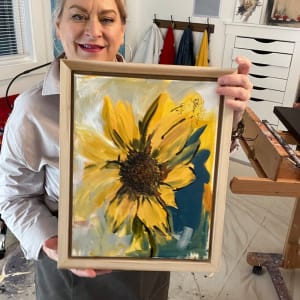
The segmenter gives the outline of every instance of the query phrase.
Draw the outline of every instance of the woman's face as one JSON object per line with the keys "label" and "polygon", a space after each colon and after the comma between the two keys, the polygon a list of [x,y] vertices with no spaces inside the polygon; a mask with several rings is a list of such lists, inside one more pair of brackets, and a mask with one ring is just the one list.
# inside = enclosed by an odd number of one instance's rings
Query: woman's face
{"label": "woman's face", "polygon": [[115,0],[66,0],[62,14],[56,24],[56,35],[60,39],[66,55],[67,59],[83,59],[105,61],[114,61],[120,46],[124,40],[125,24],[123,24]]}

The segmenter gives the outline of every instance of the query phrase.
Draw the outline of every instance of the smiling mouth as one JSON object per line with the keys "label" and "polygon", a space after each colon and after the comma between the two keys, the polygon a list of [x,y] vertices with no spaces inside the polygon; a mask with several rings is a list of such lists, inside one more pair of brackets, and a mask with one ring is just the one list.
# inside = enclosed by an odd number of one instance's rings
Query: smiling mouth
{"label": "smiling mouth", "polygon": [[84,50],[91,51],[95,51],[103,49],[104,47],[98,45],[86,44],[79,44],[79,47]]}

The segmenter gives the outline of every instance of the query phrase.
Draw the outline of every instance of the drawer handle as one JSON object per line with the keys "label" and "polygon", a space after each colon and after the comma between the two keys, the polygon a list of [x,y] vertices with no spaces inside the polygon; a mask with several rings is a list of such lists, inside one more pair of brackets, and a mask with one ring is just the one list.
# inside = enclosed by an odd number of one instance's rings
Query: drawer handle
{"label": "drawer handle", "polygon": [[256,90],[266,90],[266,88],[255,86],[253,86],[253,89]]}
{"label": "drawer handle", "polygon": [[253,51],[255,53],[265,55],[271,54],[273,53],[269,51],[257,50],[250,50]]}
{"label": "drawer handle", "polygon": [[249,75],[253,76],[251,77],[260,78],[268,78],[268,76],[259,75],[250,73]]}
{"label": "drawer handle", "polygon": [[255,40],[262,43],[271,43],[275,42],[275,40],[260,38],[254,38],[254,40]]}
{"label": "drawer handle", "polygon": [[250,101],[259,102],[263,102],[264,100],[263,99],[253,98],[251,96]]}
{"label": "drawer handle", "polygon": [[266,64],[258,63],[252,62],[253,65],[261,67],[267,67],[270,65]]}

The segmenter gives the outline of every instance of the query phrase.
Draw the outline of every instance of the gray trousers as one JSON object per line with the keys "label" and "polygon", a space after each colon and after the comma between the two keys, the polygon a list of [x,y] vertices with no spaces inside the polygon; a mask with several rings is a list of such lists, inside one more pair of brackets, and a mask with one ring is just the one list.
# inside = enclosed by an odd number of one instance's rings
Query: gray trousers
{"label": "gray trousers", "polygon": [[67,270],[59,270],[56,263],[44,254],[42,254],[40,259],[35,264],[35,274],[36,296],[36,300],[167,300],[170,277],[170,272],[130,271],[114,271],[110,274],[102,275],[92,279],[79,277]]}

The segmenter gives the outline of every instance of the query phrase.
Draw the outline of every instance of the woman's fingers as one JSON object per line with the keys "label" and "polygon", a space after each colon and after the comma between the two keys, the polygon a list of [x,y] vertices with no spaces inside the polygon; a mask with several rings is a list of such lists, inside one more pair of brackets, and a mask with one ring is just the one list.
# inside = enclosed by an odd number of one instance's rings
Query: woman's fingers
{"label": "woman's fingers", "polygon": [[112,272],[111,270],[103,270],[85,269],[70,269],[71,272],[76,275],[80,277],[94,278],[99,275],[103,275],[108,274]]}

